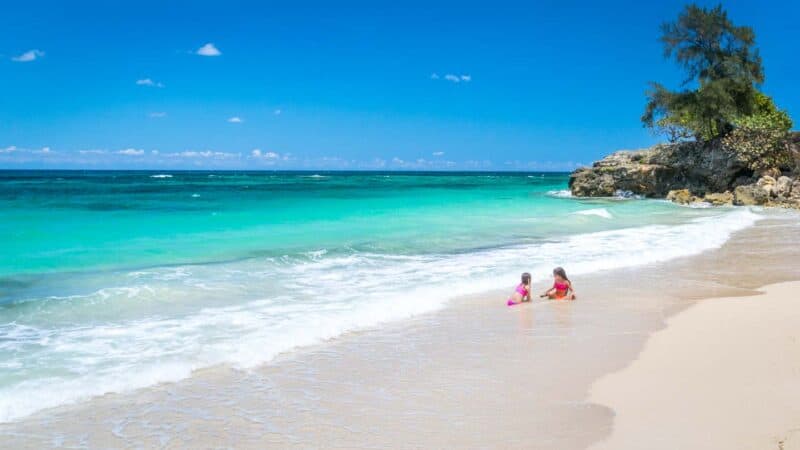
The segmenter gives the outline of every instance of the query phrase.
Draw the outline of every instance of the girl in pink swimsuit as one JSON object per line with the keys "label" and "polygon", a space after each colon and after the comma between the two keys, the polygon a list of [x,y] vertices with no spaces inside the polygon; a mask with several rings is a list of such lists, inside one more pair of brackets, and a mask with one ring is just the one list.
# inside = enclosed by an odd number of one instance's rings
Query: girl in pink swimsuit
{"label": "girl in pink swimsuit", "polygon": [[515,289],[511,297],[508,298],[507,303],[508,306],[512,306],[520,303],[526,301],[530,301],[530,290],[531,276],[528,272],[521,274],[521,282]]}
{"label": "girl in pink swimsuit", "polygon": [[550,299],[555,299],[560,300],[564,299],[575,300],[576,296],[574,289],[563,268],[558,267],[553,270],[554,283],[553,287],[540,296],[543,297],[547,297]]}

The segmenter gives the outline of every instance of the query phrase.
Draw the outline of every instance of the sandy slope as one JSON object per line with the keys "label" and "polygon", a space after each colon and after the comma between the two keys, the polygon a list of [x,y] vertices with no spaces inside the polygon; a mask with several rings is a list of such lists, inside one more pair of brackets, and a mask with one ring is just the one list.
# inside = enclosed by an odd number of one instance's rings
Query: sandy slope
{"label": "sandy slope", "polygon": [[765,294],[748,297],[711,299],[702,301],[668,320],[668,327],[652,335],[640,357],[625,369],[600,379],[591,388],[590,401],[611,407],[616,413],[612,435],[591,449],[677,449],[800,449],[800,281],[766,286]]}

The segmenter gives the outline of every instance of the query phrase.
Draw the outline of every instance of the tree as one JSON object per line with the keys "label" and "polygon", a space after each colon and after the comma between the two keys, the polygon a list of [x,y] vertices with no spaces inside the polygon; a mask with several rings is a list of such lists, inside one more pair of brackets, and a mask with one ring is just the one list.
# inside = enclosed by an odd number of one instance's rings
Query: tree
{"label": "tree", "polygon": [[662,85],[654,82],[647,93],[648,101],[642,120],[645,125],[667,135],[672,140],[692,138],[699,140],[711,140],[734,130],[736,118],[751,115],[755,110],[755,102],[758,91],[756,86],[765,80],[758,49],[754,48],[756,35],[750,27],[734,25],[720,5],[711,9],[702,8],[693,4],[685,7],[675,22],[662,24],[662,39],[665,57],[674,59],[686,71],[687,77],[682,85],[683,90],[676,92],[670,91]]}
{"label": "tree", "polygon": [[724,147],[733,152],[742,163],[755,172],[759,172],[774,168],[791,167],[793,161],[789,140],[792,121],[787,112],[777,108],[771,98],[758,92],[755,103],[755,111],[750,115],[737,118],[734,123],[735,128],[722,139]]}

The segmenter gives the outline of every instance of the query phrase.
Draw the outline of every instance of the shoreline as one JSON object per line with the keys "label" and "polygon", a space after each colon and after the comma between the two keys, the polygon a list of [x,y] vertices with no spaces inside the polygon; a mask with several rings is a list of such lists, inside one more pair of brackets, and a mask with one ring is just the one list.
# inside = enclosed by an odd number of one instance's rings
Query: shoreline
{"label": "shoreline", "polygon": [[614,409],[615,414],[613,433],[608,438],[592,446],[592,450],[615,449],[663,448],[800,449],[800,388],[796,382],[800,369],[800,312],[798,308],[800,281],[764,285],[756,295],[741,297],[725,297],[706,299],[669,318],[665,328],[652,334],[638,357],[623,369],[597,380],[591,387],[589,401]]}
{"label": "shoreline", "polygon": [[[589,387],[603,375],[619,371],[635,359],[650,334],[664,327],[664,320],[702,298],[751,294],[760,281],[800,280],[800,274],[785,265],[800,254],[775,240],[776,227],[797,230],[790,221],[767,221],[736,233],[721,249],[642,267],[609,271],[580,277],[581,299],[575,302],[542,302],[510,308],[501,305],[506,290],[459,299],[439,311],[345,335],[276,357],[272,362],[247,372],[220,366],[195,372],[190,379],[121,394],[108,394],[82,403],[46,410],[17,422],[0,424],[0,442],[20,448],[52,442],[74,443],[78,435],[99,446],[160,446],[225,445],[235,441],[240,448],[330,443],[375,446],[494,446],[536,448],[582,448],[604,439],[613,431],[613,410],[586,402]],[[776,268],[766,278],[755,276],[751,267]],[[736,260],[744,254],[752,259],[740,267]],[[644,286],[651,288],[647,298],[641,298]],[[420,432],[412,437],[407,432],[411,428]]]}

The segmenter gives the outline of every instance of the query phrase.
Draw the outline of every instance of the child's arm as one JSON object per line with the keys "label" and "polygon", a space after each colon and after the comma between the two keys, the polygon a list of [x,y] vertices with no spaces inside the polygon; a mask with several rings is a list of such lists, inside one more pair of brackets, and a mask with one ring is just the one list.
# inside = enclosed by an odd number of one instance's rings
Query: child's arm
{"label": "child's arm", "polygon": [[568,287],[571,294],[571,299],[574,300],[576,299],[576,294],[574,288],[571,283],[571,281],[570,281],[566,284],[568,284]]}
{"label": "child's arm", "polygon": [[542,297],[546,297],[552,294],[555,290],[555,288],[550,288],[541,295],[539,296]]}
{"label": "child's arm", "polygon": [[531,288],[532,286],[530,284],[526,286],[527,295],[523,298],[523,301],[531,302]]}

